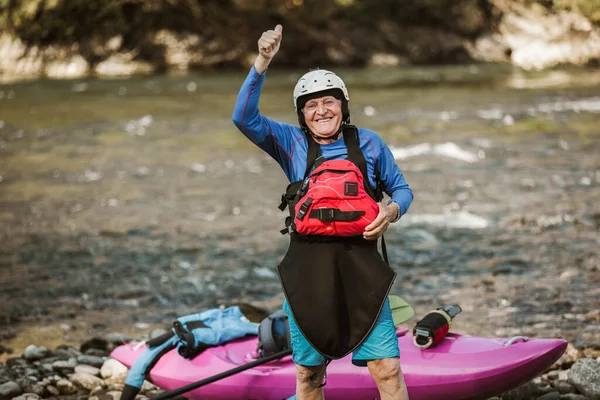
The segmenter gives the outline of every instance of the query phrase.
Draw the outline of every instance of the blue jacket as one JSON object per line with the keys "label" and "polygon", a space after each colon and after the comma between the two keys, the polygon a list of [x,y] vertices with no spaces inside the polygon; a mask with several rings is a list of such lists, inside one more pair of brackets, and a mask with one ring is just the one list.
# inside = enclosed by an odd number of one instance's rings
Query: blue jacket
{"label": "blue jacket", "polygon": [[[295,182],[304,178],[308,147],[307,139],[300,127],[272,120],[259,113],[258,105],[263,83],[265,78],[265,73],[259,74],[253,66],[241,88],[235,106],[233,114],[233,122],[242,133],[279,163],[290,182]],[[365,157],[371,186],[375,189],[375,168],[378,168],[385,193],[400,206],[400,216],[407,212],[413,198],[412,191],[408,185],[398,167],[390,150],[383,140],[375,132],[359,127],[360,147]],[[347,159],[347,150],[342,136],[340,139],[330,144],[320,145],[322,155],[327,159]]]}
{"label": "blue jacket", "polygon": [[[247,320],[237,305],[222,310],[216,308],[178,318],[177,321],[192,334],[196,345],[202,344],[212,346],[219,345],[247,335],[258,335],[258,326]],[[176,329],[173,327],[173,335],[162,343],[153,347],[149,347],[139,356],[131,367],[126,378],[125,383],[127,390],[123,392],[122,400],[129,400],[135,397],[151,369],[161,356],[175,348],[179,349],[191,343],[185,343],[177,335]],[[200,320],[205,327],[191,329],[188,324]]]}

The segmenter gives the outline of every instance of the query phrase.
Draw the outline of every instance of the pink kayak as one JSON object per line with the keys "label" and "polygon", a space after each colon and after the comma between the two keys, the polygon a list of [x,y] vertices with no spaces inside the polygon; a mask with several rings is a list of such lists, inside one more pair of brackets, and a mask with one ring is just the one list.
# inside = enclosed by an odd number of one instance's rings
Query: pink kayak
{"label": "pink kayak", "polygon": [[[565,340],[517,337],[509,339],[466,336],[450,333],[435,347],[423,350],[413,345],[413,335],[406,329],[397,329],[401,353],[401,364],[411,400],[460,399],[484,399],[501,393],[528,381],[540,374],[560,358],[567,346]],[[172,390],[256,360],[253,356],[257,343],[257,337],[252,337],[208,349],[192,360],[183,359],[175,349],[164,355],[152,369],[150,376],[153,383],[164,390]],[[290,356],[268,363],[209,384],[182,395],[191,399],[247,400],[251,399],[280,400],[293,396],[295,389],[295,368]],[[351,355],[330,364],[327,370],[327,384],[324,388],[327,400],[373,399],[378,397],[378,392],[367,369],[354,366],[351,362]],[[144,350],[146,346],[133,343],[116,347],[111,356],[129,368]]]}

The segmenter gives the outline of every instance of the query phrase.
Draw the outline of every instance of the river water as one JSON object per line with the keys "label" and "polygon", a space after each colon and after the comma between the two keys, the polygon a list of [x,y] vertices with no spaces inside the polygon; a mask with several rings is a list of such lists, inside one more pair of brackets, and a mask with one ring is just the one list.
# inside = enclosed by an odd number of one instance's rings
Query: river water
{"label": "river water", "polygon": [[[0,341],[17,351],[29,343],[51,345],[93,334],[120,331],[135,335],[166,325],[173,317],[224,304],[243,302],[271,309],[282,303],[276,268],[286,249],[287,238],[279,234],[284,215],[276,207],[287,182],[278,165],[241,135],[231,123],[231,111],[245,72],[212,72],[197,75],[70,80],[40,80],[2,84],[0,92]],[[527,73],[505,67],[491,65],[387,70],[339,70],[350,90],[352,123],[375,130],[387,141],[416,197],[407,215],[385,234],[391,263],[399,276],[392,290],[414,304],[418,317],[443,304],[458,303],[463,309],[452,329],[471,335],[563,337],[580,347],[600,347],[600,71],[588,69]],[[274,119],[294,123],[292,88],[301,71],[270,71],[263,92],[260,111]]]}

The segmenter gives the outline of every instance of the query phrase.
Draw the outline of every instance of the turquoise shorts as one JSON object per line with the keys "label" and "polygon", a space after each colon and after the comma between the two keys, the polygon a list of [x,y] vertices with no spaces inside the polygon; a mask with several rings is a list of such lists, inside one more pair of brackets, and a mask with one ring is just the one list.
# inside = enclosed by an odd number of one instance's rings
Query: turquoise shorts
{"label": "turquoise shorts", "polygon": [[[352,363],[357,366],[366,366],[368,361],[372,360],[396,357],[400,357],[400,352],[391,310],[388,298],[386,300],[374,327],[365,341],[352,352]],[[286,299],[283,305],[283,310],[289,315],[290,336],[293,353],[292,359],[297,364],[305,366],[317,366],[321,365],[325,362],[325,358],[316,350],[312,347],[302,334],[295,322]]]}

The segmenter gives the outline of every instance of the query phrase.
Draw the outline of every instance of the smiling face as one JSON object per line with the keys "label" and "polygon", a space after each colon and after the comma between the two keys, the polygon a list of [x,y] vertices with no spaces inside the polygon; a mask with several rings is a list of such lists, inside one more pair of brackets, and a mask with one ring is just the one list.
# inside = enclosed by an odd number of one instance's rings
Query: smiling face
{"label": "smiling face", "polygon": [[338,131],[342,122],[342,106],[341,101],[332,96],[324,96],[307,101],[302,110],[307,127],[314,135],[323,138],[329,138],[335,135]]}

